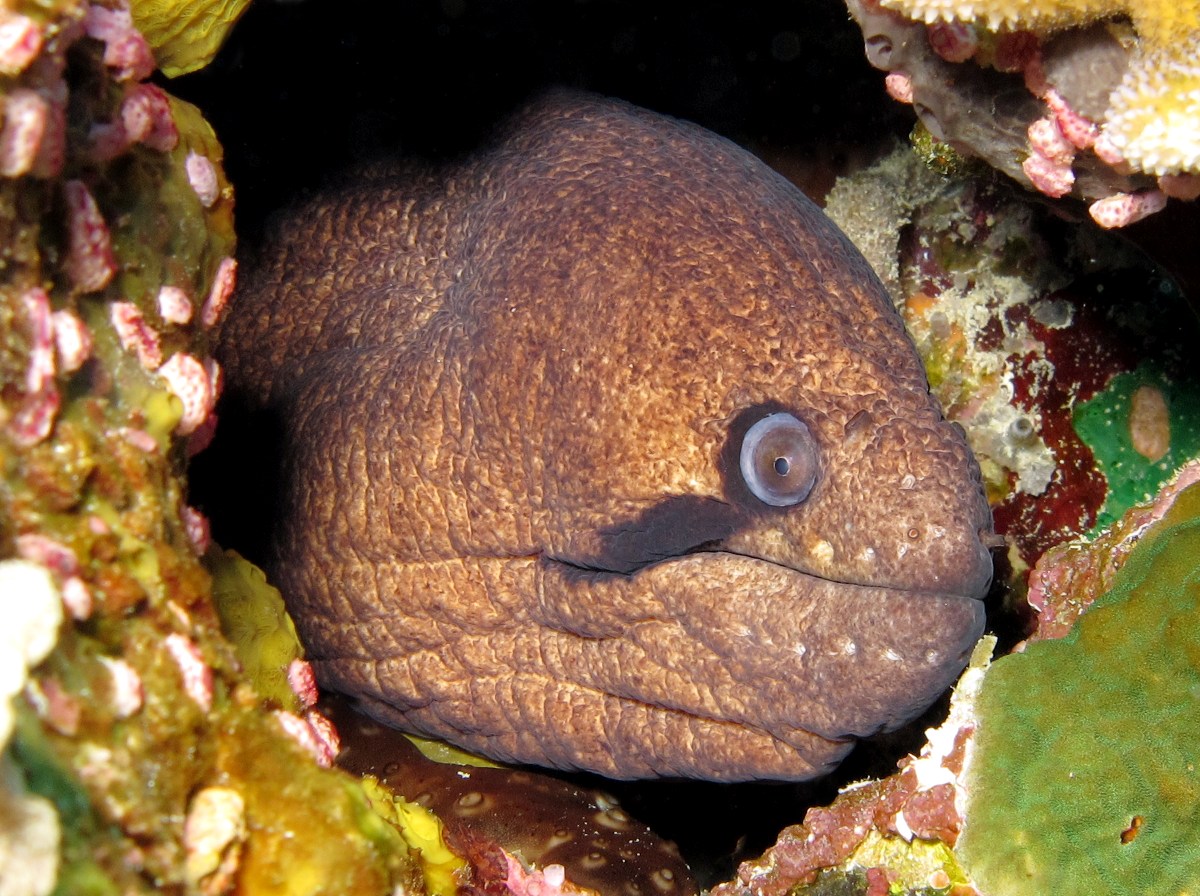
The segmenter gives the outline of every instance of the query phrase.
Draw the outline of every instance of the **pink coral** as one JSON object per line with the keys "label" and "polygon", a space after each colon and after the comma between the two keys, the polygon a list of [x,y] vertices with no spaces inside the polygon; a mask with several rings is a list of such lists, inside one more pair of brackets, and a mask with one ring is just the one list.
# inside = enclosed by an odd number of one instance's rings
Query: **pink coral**
{"label": "pink coral", "polygon": [[1108,229],[1123,227],[1140,220],[1164,208],[1167,200],[1165,194],[1157,190],[1148,190],[1134,193],[1119,193],[1092,203],[1089,207],[1090,216],[1102,227]]}
{"label": "pink coral", "polygon": [[1043,97],[1053,114],[1065,138],[1079,149],[1090,149],[1099,133],[1099,128],[1093,121],[1074,110],[1058,91],[1051,88],[1046,91]]}
{"label": "pink coral", "polygon": [[91,356],[93,345],[92,336],[85,323],[75,314],[67,309],[52,313],[52,322],[59,366],[64,373],[72,373],[79,369]]}
{"label": "pink coral", "polygon": [[76,574],[79,569],[79,563],[74,551],[60,542],[40,533],[26,533],[17,537],[16,542],[17,551],[20,556],[47,568],[59,579]]}
{"label": "pink coral", "polygon": [[9,422],[10,433],[19,445],[29,446],[44,440],[52,429],[61,403],[55,380],[54,330],[48,295],[41,288],[33,288],[23,294],[21,303],[25,313],[30,340],[30,350],[26,373],[24,396],[21,405]]}
{"label": "pink coral", "polygon": [[4,105],[4,123],[0,135],[0,176],[15,177],[29,173],[36,163],[48,126],[50,114],[50,103],[37,91],[21,87],[11,89]]}
{"label": "pink coral", "polygon": [[100,660],[109,673],[109,701],[118,719],[128,718],[138,712],[144,704],[144,686],[140,675],[128,662],[120,658],[101,657]]}
{"label": "pink coral", "polygon": [[1070,165],[1056,162],[1034,151],[1022,164],[1022,169],[1034,187],[1044,194],[1056,198],[1062,197],[1070,192],[1074,184],[1074,173]]}
{"label": "pink coral", "polygon": [[136,354],[141,365],[148,370],[158,368],[163,364],[161,344],[159,335],[146,321],[140,309],[136,304],[126,301],[117,301],[110,306],[110,318],[123,348]]}
{"label": "pink coral", "polygon": [[310,708],[316,704],[319,696],[314,672],[310,663],[300,658],[294,658],[287,668],[287,678],[290,688],[305,708]]}
{"label": "pink coral", "polygon": [[50,570],[59,586],[63,604],[74,619],[82,621],[90,617],[93,607],[92,595],[89,588],[80,576],[80,564],[73,550],[60,542],[40,533],[25,533],[16,538],[17,553],[23,558],[39,564]]}
{"label": "pink coral", "polygon": [[960,22],[938,22],[928,26],[927,31],[930,46],[941,58],[953,63],[963,62],[973,57],[977,51],[979,44],[977,32],[972,25]]}
{"label": "pink coral", "polygon": [[71,576],[62,583],[61,594],[64,605],[73,619],[77,621],[84,621],[91,617],[94,607],[93,597],[90,589],[80,576]]}
{"label": "pink coral", "polygon": [[219,263],[210,292],[201,311],[201,322],[206,327],[211,327],[217,322],[228,303],[236,284],[237,262],[233,257],[226,257]]}
{"label": "pink coral", "polygon": [[1043,117],[1032,122],[1027,130],[1027,135],[1032,151],[1056,164],[1070,166],[1074,159],[1076,148],[1064,135],[1056,119],[1052,117]]}
{"label": "pink coral", "polygon": [[282,710],[277,710],[274,714],[283,730],[299,745],[313,756],[318,765],[322,767],[331,767],[339,748],[336,732],[329,721],[314,711],[309,711],[304,717]]}
{"label": "pink coral", "polygon": [[170,151],[178,142],[178,131],[166,93],[153,84],[139,83],[129,87],[116,118],[110,122],[93,125],[89,134],[89,152],[96,161],[108,161],[123,155],[133,146],[139,143],[158,151]]}
{"label": "pink coral", "polygon": [[166,380],[171,390],[183,403],[183,413],[175,430],[178,435],[190,435],[202,424],[212,411],[216,398],[209,369],[193,356],[185,353],[177,353],[158,369],[157,373]]}
{"label": "pink coral", "polygon": [[207,208],[212,206],[216,201],[219,195],[219,185],[217,173],[214,164],[205,156],[193,151],[187,155],[185,162],[185,168],[190,184],[203,205]]}
{"label": "pink coral", "polygon": [[152,50],[143,36],[134,26],[128,6],[112,9],[93,4],[88,7],[84,21],[84,25],[87,36],[105,43],[103,63],[113,70],[117,80],[132,80],[139,81],[149,76],[156,66]]}
{"label": "pink coral", "polygon": [[144,430],[130,427],[122,427],[116,432],[130,444],[148,454],[152,454],[158,450],[158,444],[154,437]]}
{"label": "pink coral", "polygon": [[108,228],[91,193],[82,181],[71,180],[64,183],[63,188],[67,206],[68,240],[66,264],[68,274],[76,287],[84,292],[93,292],[103,289],[112,279],[116,271],[115,259]]}
{"label": "pink coral", "polygon": [[192,302],[184,290],[174,286],[162,286],[159,291],[157,299],[158,309],[161,317],[167,322],[181,325],[186,324],[191,320],[193,312]]}
{"label": "pink coral", "polygon": [[913,104],[913,86],[911,78],[902,72],[889,72],[885,78],[885,87],[889,96],[898,101],[907,104]]}
{"label": "pink coral", "polygon": [[180,672],[185,692],[204,712],[208,712],[212,706],[214,691],[214,681],[213,670],[205,661],[197,645],[184,635],[174,633],[167,636],[164,642],[166,648]]}
{"label": "pink coral", "polygon": [[180,512],[186,533],[194,551],[197,556],[204,556],[211,544],[211,534],[209,521],[205,515],[195,508],[185,505]]}
{"label": "pink coral", "polygon": [[122,104],[120,112],[122,123],[131,140],[142,143],[152,149],[166,152],[174,149],[178,142],[178,130],[173,117],[168,96],[162,89],[153,84],[141,83],[130,87]]}
{"label": "pink coral", "polygon": [[0,74],[11,76],[19,74],[26,69],[42,50],[43,34],[42,27],[29,17],[13,12],[9,9],[2,9],[0,13]]}

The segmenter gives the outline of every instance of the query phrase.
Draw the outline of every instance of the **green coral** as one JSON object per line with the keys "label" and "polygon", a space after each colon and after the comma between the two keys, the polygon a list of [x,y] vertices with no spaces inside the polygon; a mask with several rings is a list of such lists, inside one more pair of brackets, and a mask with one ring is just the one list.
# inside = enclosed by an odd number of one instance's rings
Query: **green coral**
{"label": "green coral", "polygon": [[1166,517],[1143,538],[1114,579],[1110,591],[1096,601],[1065,638],[1031,644],[1024,652],[997,660],[985,680],[978,707],[980,726],[968,774],[967,820],[957,851],[964,867],[988,896],[1043,894],[1149,893],[1172,896],[1200,892],[1200,699],[1200,484],[1183,491]]}
{"label": "green coral", "polygon": [[[1194,381],[1180,381],[1167,375],[1155,362],[1146,362],[1133,371],[1116,375],[1101,393],[1076,407],[1073,414],[1073,425],[1078,435],[1093,452],[1099,469],[1106,477],[1109,488],[1105,503],[1098,515],[1095,530],[1105,529],[1136,503],[1148,499],[1187,460],[1200,454],[1200,389]],[[1136,451],[1131,433],[1130,414],[1133,395],[1142,386],[1157,390],[1165,401],[1169,423],[1169,449],[1160,457],[1151,460]]]}

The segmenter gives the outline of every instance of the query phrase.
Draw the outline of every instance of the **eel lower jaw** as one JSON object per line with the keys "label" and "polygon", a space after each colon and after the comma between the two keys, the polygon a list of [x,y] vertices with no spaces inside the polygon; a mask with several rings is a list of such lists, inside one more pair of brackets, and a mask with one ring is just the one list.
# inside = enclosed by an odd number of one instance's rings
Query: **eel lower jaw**
{"label": "eel lower jaw", "polygon": [[617,698],[657,706],[672,712],[760,729],[789,744],[797,733],[835,742],[897,728],[920,713],[955,681],[984,628],[983,603],[976,596],[832,581],[763,558],[723,550],[705,549],[649,563],[628,574],[576,571],[552,586],[565,588],[552,626],[608,641],[621,660],[588,672],[586,684]]}

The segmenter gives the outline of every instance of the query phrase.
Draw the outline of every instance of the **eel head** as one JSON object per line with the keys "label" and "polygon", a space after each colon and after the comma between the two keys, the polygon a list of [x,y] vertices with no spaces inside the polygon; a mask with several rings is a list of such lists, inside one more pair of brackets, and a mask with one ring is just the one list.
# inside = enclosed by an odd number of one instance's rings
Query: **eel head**
{"label": "eel head", "polygon": [[[805,779],[830,771],[858,738],[896,727],[920,712],[953,682],[982,630],[991,524],[976,465],[959,430],[944,420],[889,297],[852,245],[796,189],[741,149],[701,129],[616,103],[558,95],[528,111],[491,152],[436,182],[377,181],[327,194],[284,221],[263,272],[251,272],[223,339],[230,380],[260,389],[284,420],[286,473],[274,568],[325,685],[352,694],[375,716],[502,760],[588,769],[612,776]],[[253,386],[260,357],[272,377]]]}

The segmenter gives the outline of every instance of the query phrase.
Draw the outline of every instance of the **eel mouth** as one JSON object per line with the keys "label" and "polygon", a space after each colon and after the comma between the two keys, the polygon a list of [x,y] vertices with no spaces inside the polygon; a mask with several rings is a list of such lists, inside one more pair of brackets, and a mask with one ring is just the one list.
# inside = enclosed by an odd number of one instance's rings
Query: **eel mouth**
{"label": "eel mouth", "polygon": [[653,560],[627,572],[587,569],[562,561],[549,561],[573,571],[563,578],[573,582],[570,619],[544,620],[607,645],[621,662],[597,663],[579,682],[614,696],[702,719],[757,728],[790,745],[813,735],[836,742],[896,728],[918,715],[955,681],[984,627],[983,587],[966,594],[832,580],[764,558],[706,543],[677,556]]}

